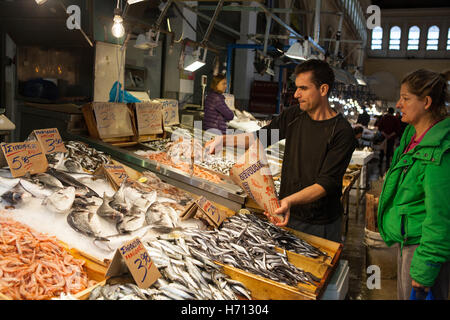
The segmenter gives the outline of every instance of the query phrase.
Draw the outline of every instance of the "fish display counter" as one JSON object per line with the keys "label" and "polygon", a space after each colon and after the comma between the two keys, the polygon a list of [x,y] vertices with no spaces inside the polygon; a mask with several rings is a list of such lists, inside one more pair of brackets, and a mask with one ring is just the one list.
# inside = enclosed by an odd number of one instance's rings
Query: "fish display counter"
{"label": "fish display counter", "polygon": [[[135,299],[148,300],[169,299],[182,300],[289,299],[319,299],[335,269],[342,250],[341,244],[272,225],[263,217],[246,210],[236,210],[216,202],[211,196],[206,198],[226,214],[227,218],[219,228],[211,228],[203,220],[192,218],[183,221],[180,216],[192,202],[206,193],[197,194],[171,184],[166,174],[157,174],[140,165],[135,165],[139,170],[118,161],[116,154],[126,154],[122,148],[108,146],[103,149],[97,148],[98,141],[88,144],[74,140],[64,142],[67,152],[46,155],[49,165],[47,172],[14,178],[8,168],[0,169],[0,222],[6,221],[0,230],[8,245],[0,245],[0,255],[11,254],[11,264],[0,263],[0,299],[81,299],[102,300]],[[126,242],[139,237],[161,275],[155,284],[145,290],[137,287],[129,277],[121,280],[106,277],[106,271],[117,249]],[[14,232],[20,232],[19,224],[34,231],[26,231],[44,241],[48,235],[52,240],[44,246],[54,253],[65,249],[71,257],[64,255],[60,257],[42,253],[42,268],[36,269],[33,264],[39,255],[31,254],[30,241],[18,242]],[[123,165],[127,176],[117,189],[111,183],[98,169],[107,164]],[[14,267],[20,262],[23,266],[30,269],[31,277],[21,283],[14,279]],[[64,280],[57,274],[42,288],[37,285],[38,278],[52,271],[54,267],[70,278]],[[68,284],[64,290],[62,283],[84,283],[73,291]],[[82,279],[71,279],[75,273],[84,275]],[[77,271],[81,265],[86,275]]]}
{"label": "fish display counter", "polygon": [[[245,204],[247,196],[243,190],[233,182],[227,174],[226,167],[230,168],[233,163],[229,162],[223,161],[222,172],[217,170],[218,160],[207,160],[191,165],[188,162],[176,161],[181,157],[190,149],[186,148],[186,144],[177,144],[170,140],[159,141],[152,144],[148,143],[140,143],[130,146],[124,146],[120,147],[95,139],[89,137],[74,135],[67,135],[67,139],[81,141],[96,149],[109,155],[118,161],[138,171],[148,170],[154,173],[162,180],[182,189],[198,195],[202,195],[214,202],[222,205],[232,210],[237,211],[242,208]],[[167,148],[171,143],[173,147],[167,154]],[[201,146],[195,150],[202,150]],[[203,158],[200,154],[197,159]]]}

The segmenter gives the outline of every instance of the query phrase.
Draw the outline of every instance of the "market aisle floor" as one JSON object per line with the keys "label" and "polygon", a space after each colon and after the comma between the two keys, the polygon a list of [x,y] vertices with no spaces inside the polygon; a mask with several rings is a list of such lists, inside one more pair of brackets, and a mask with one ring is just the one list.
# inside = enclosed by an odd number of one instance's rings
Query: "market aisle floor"
{"label": "market aisle floor", "polygon": [[[356,197],[350,196],[349,218],[347,235],[345,239],[343,251],[341,259],[348,260],[349,264],[349,286],[347,299],[354,300],[397,300],[396,289],[397,282],[396,279],[381,279],[381,288],[369,290],[366,284],[367,278],[366,267],[366,248],[364,244],[365,230],[365,198],[361,201],[358,215],[356,212]],[[376,159],[370,162],[368,167],[369,181],[377,180],[379,176],[378,161]]]}

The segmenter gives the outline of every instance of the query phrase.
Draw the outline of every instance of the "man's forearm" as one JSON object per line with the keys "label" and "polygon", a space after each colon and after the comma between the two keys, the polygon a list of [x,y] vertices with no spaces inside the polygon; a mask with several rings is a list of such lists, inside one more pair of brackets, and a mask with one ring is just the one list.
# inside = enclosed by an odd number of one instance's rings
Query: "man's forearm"
{"label": "man's forearm", "polygon": [[303,189],[302,190],[287,197],[286,198],[289,202],[291,207],[295,205],[302,205],[310,203],[315,201],[323,197],[327,194],[325,189],[320,185],[317,183]]}
{"label": "man's forearm", "polygon": [[222,136],[223,138],[224,147],[238,147],[248,149],[251,144],[255,141],[254,133],[241,133],[243,134],[227,135]]}

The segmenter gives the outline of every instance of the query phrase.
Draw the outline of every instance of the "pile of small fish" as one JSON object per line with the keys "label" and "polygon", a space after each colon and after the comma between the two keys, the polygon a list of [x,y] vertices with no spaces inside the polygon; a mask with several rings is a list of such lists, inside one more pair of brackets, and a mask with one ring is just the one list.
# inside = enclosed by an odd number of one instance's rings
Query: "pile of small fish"
{"label": "pile of small fish", "polygon": [[65,142],[65,146],[68,151],[66,154],[61,152],[46,155],[50,166],[56,169],[74,173],[81,173],[88,172],[92,173],[103,164],[107,164],[111,162],[110,157],[103,152],[90,147],[81,142],[75,141]]}
{"label": "pile of small fish", "polygon": [[167,151],[167,144],[170,143],[171,139],[170,138],[164,139],[152,141],[145,143],[141,143],[149,147],[153,150],[158,151]]}
{"label": "pile of small fish", "polygon": [[185,234],[189,235],[191,238],[186,240],[186,242],[204,255],[208,256],[212,259],[272,280],[292,286],[297,286],[298,282],[314,285],[321,280],[311,274],[295,266],[288,261],[286,254],[279,253],[275,248],[273,241],[267,241],[262,234],[266,230],[262,230],[255,227],[253,222],[239,224],[232,223],[222,225],[219,231],[209,231],[185,230]]}
{"label": "pile of small fish", "polygon": [[233,161],[210,155],[208,155],[204,157],[202,161],[196,162],[199,166],[205,167],[213,171],[228,175],[231,168],[235,163],[234,161]]}
{"label": "pile of small fish", "polygon": [[58,296],[62,293],[75,294],[85,289],[94,283],[89,281],[86,273],[83,269],[84,261],[76,259],[72,256],[58,243],[56,239],[37,232],[26,226],[11,219],[0,218],[0,238],[2,242],[0,246],[0,292],[14,299],[37,300],[47,299]]}
{"label": "pile of small fish", "polygon": [[244,296],[251,300],[250,294],[243,284],[237,281],[231,279],[220,271],[220,267],[212,262],[208,257],[197,251],[189,247],[182,237],[168,240],[161,239],[145,244],[146,249],[155,265],[161,273],[161,277],[149,289],[141,289],[134,284],[123,284],[107,285],[95,288],[91,293],[89,299],[92,300],[212,300],[237,300],[237,295]]}
{"label": "pile of small fish", "polygon": [[267,221],[265,221],[252,214],[237,214],[222,223],[223,228],[232,229],[238,229],[238,230],[247,226],[246,232],[251,236],[253,236],[248,232],[253,230],[253,235],[261,241],[269,242],[280,248],[315,259],[320,257],[331,258],[328,254],[315,247],[306,241],[295,236],[289,232]]}

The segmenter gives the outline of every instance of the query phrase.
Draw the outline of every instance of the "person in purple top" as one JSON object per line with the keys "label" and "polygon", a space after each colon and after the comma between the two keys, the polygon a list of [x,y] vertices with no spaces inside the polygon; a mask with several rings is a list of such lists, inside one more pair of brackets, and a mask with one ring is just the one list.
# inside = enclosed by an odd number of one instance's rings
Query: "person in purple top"
{"label": "person in purple top", "polygon": [[231,120],[235,117],[233,111],[229,108],[225,102],[225,98],[223,94],[225,92],[227,85],[227,81],[225,75],[218,75],[213,78],[210,86],[211,90],[207,95],[205,99],[204,113],[203,126],[203,130],[214,129],[219,130],[222,134],[226,133],[227,126],[226,122]]}

